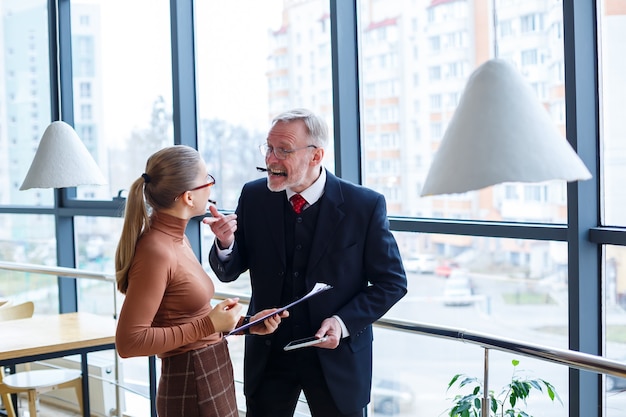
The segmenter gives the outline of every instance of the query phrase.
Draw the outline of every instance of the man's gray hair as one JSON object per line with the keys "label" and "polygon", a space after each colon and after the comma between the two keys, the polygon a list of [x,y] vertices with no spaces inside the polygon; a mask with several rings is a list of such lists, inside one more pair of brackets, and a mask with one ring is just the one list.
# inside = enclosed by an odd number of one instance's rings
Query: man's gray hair
{"label": "man's gray hair", "polygon": [[320,148],[325,148],[328,142],[328,128],[324,119],[318,115],[307,109],[301,108],[296,108],[283,112],[275,117],[272,122],[272,126],[281,122],[290,122],[298,120],[302,120],[305,124],[308,130],[313,145],[314,145]]}

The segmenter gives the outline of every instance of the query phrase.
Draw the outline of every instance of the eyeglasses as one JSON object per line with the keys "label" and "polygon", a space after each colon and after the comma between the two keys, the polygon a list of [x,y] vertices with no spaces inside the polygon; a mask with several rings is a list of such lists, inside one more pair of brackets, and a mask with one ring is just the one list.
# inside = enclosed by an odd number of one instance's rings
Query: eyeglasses
{"label": "eyeglasses", "polygon": [[193,191],[201,189],[206,187],[210,187],[214,186],[216,182],[213,176],[209,174],[207,174],[207,179],[206,177],[207,183],[205,184],[191,189],[188,191]]}
{"label": "eyeglasses", "polygon": [[[201,189],[206,187],[210,187],[214,186],[216,182],[213,176],[209,174],[208,173],[206,178],[207,182],[207,183],[189,190],[187,191],[193,191]],[[175,201],[178,201],[180,197],[184,195],[186,193],[184,192],[183,192],[175,198]],[[209,202],[213,203],[217,203],[212,200],[209,200]]]}
{"label": "eyeglasses", "polygon": [[292,149],[276,148],[272,147],[265,143],[259,146],[259,150],[263,156],[268,157],[272,152],[276,158],[280,160],[284,160],[288,158],[291,154],[297,151],[309,148],[313,148],[317,149],[318,147],[314,145],[310,145],[299,148]]}

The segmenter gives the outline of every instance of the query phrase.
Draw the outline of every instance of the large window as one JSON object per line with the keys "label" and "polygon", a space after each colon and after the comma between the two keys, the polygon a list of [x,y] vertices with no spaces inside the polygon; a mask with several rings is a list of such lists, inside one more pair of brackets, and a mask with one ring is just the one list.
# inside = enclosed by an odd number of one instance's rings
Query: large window
{"label": "large window", "polygon": [[[239,192],[245,182],[260,175],[255,168],[264,165],[264,160],[257,148],[261,143],[265,142],[270,120],[270,95],[284,96],[276,92],[288,91],[288,85],[281,86],[288,62],[278,63],[283,56],[273,53],[270,43],[274,34],[281,33],[284,24],[282,16],[282,1],[269,1],[261,2],[250,0],[241,2],[195,2],[195,23],[198,117],[198,146],[217,182],[211,197],[218,201],[218,207],[232,209],[236,206]],[[289,102],[285,97],[281,105],[288,106]],[[242,9],[247,11],[242,14],[236,12]],[[271,70],[278,75],[273,76]]]}
{"label": "large window", "polygon": [[[558,348],[567,348],[568,306],[567,245],[561,242],[401,232],[396,233],[408,278],[408,293],[387,315],[393,318],[428,323]],[[459,344],[401,335],[392,336],[381,330],[376,337],[377,353],[373,368],[381,380],[393,380],[397,386],[413,387],[411,393],[419,399],[417,410],[429,410],[428,415],[438,415],[445,410],[445,388],[454,374],[461,372],[482,378],[480,350],[461,348]],[[490,378],[494,379],[492,390],[499,386],[496,381],[505,381],[512,373],[511,358],[521,359],[523,369],[538,374],[555,385],[561,398],[567,403],[568,391],[566,372],[564,368],[541,365],[514,355],[499,355],[491,359]],[[545,403],[541,415],[567,416],[567,407]],[[392,378],[388,369],[407,369]],[[408,352],[415,349],[419,350],[419,356]],[[395,361],[403,361],[403,365],[390,365]],[[431,383],[425,383],[422,378],[430,379]]]}
{"label": "large window", "polygon": [[[626,61],[622,52],[626,12],[623,1],[401,0],[263,0],[217,1],[163,0],[0,0],[0,207],[1,261],[71,266],[113,274],[112,261],[122,221],[118,201],[110,201],[142,174],[148,154],[173,143],[196,143],[217,183],[212,194],[222,211],[234,210],[242,184],[259,176],[255,168],[265,163],[257,148],[265,140],[272,116],[292,107],[307,107],[324,115],[332,133],[325,164],[331,171],[383,193],[407,271],[410,293],[388,313],[390,317],[456,327],[561,348],[572,348],[621,360],[626,356],[623,257],[626,240],[624,162]],[[494,56],[512,62],[530,84],[561,133],[571,141],[595,177],[579,185],[557,181],[535,184],[508,183],[469,193],[422,198],[420,194],[426,175],[473,70]],[[390,412],[376,394],[390,386],[413,401],[396,415],[444,414],[447,383],[454,373],[465,372],[480,376],[481,351],[460,344],[376,330],[372,416]],[[64,6],[59,22],[63,41],[72,40],[60,52],[62,99],[73,112],[60,116],[69,119],[108,179],[109,185],[63,190],[19,190],[43,132],[56,109],[48,41],[57,35],[48,27],[48,6],[57,3]],[[626,396],[607,378],[604,391],[593,376],[569,371],[521,359],[523,366],[554,383],[566,405],[539,405],[543,416],[616,417],[626,409]],[[115,293],[110,284],[88,282],[59,286],[56,277],[1,273],[0,296],[39,299],[36,314],[75,308],[110,315],[114,308],[101,302]],[[207,257],[213,238],[208,227],[191,222],[192,242],[212,277]],[[125,374],[138,390],[145,393],[145,361],[125,361]],[[492,370],[495,386],[510,373],[510,357],[495,355]],[[249,281],[244,277],[231,284],[217,283],[220,291],[249,292]],[[240,338],[230,345],[237,375],[241,376],[242,347]],[[127,397],[126,409],[132,414],[137,402]],[[145,415],[147,403],[141,401],[137,415]]]}
{"label": "large window", "polygon": [[[563,80],[551,76],[550,66],[563,61],[563,43],[557,32],[548,30],[542,23],[545,15],[558,24],[563,19],[558,2],[534,2],[530,5],[517,2],[493,1],[495,10],[486,6],[487,2],[442,1],[434,2],[412,2],[410,8],[407,1],[394,0],[390,1],[360,1],[360,30],[361,40],[360,57],[362,69],[360,83],[366,91],[362,96],[362,130],[367,133],[362,142],[364,184],[386,194],[390,214],[400,216],[552,223],[566,223],[565,183],[557,181],[539,185],[545,192],[539,199],[535,194],[519,193],[516,199],[506,198],[502,185],[454,196],[420,197],[420,192],[432,161],[472,70],[491,58],[505,59],[513,64],[531,85],[542,85],[549,93],[538,98],[548,111],[564,107]],[[494,38],[494,28],[513,23],[521,24],[521,30]],[[414,49],[427,51],[423,56],[407,54],[382,66],[383,58]],[[564,133],[564,120],[556,111],[553,120]],[[390,145],[381,139],[395,133],[400,140]],[[429,81],[417,85],[406,74]],[[398,85],[393,91],[383,87],[391,83]],[[429,12],[440,18],[429,22]],[[385,117],[391,108],[396,118]],[[411,107],[418,102],[426,104],[417,109]]]}
{"label": "large window", "polygon": [[626,6],[621,2],[613,0],[606,0],[601,3],[601,19],[599,23],[601,37],[600,42],[601,61],[602,133],[603,179],[604,200],[603,223],[607,225],[626,226],[626,190],[622,185],[626,177],[626,119],[622,116],[626,110],[626,103],[624,99],[626,92],[626,57],[622,52],[620,41],[626,36]]}
{"label": "large window", "polygon": [[165,0],[71,0],[72,60],[74,104],[74,127],[108,180],[108,186],[83,186],[78,188],[78,199],[89,199],[109,200],[121,190],[125,190],[143,173],[147,157],[158,149],[173,144],[172,115],[172,74],[169,1]]}
{"label": "large window", "polygon": [[[221,208],[234,209],[242,186],[246,182],[261,175],[256,170],[256,166],[264,166],[264,160],[257,147],[265,142],[272,118],[282,111],[297,107],[306,107],[326,115],[328,124],[332,126],[332,92],[329,8],[328,1],[286,2],[279,0],[266,1],[246,0],[235,2],[212,2],[200,1],[195,3],[195,23],[198,111],[198,147],[218,181],[213,193]],[[326,166],[332,169],[333,162],[332,140],[326,152]]]}
{"label": "large window", "polygon": [[20,0],[2,0],[0,4],[3,53],[0,57],[0,68],[2,72],[2,87],[0,87],[0,114],[1,118],[0,143],[0,187],[0,204],[7,204],[41,206],[53,206],[52,191],[39,189],[24,191],[19,190],[25,177],[44,130],[50,122],[50,87],[49,76],[48,23],[46,17],[46,0],[31,1],[26,8]]}
{"label": "large window", "polygon": [[[626,110],[626,103],[623,98],[626,93],[626,58],[621,51],[619,44],[626,34],[626,6],[623,2],[612,0],[599,1],[599,43],[601,115],[601,144],[602,170],[601,185],[603,198],[602,202],[601,221],[603,225],[626,227],[626,216],[623,208],[626,203],[626,193],[621,185],[626,178],[626,120],[621,116]],[[626,313],[626,247],[622,246],[606,245],[603,250],[603,276],[605,308],[604,316],[605,328],[605,353],[607,357],[621,361],[626,361],[626,327],[623,318]],[[624,391],[624,380],[608,376],[605,381],[607,415],[617,415],[624,410],[626,395]]]}
{"label": "large window", "polygon": [[[3,225],[0,240],[0,260],[20,263],[50,265],[55,263],[55,255],[57,243],[55,239],[54,218],[49,215],[35,215],[1,214],[0,221]],[[11,299],[15,304],[27,301],[34,301],[36,314],[50,314],[59,310],[59,291],[57,278],[49,275],[0,270],[0,299]],[[27,224],[35,227],[23,227]]]}

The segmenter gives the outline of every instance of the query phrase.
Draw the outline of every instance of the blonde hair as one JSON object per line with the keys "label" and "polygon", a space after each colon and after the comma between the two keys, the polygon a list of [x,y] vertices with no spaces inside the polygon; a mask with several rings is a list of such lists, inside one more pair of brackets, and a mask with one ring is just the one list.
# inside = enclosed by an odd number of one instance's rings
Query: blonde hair
{"label": "blonde hair", "polygon": [[185,145],[175,145],[159,150],[148,158],[144,174],[134,181],[130,187],[125,206],[123,227],[115,254],[115,264],[117,287],[120,292],[125,294],[128,287],[128,273],[132,264],[137,243],[142,235],[150,229],[150,215],[152,210],[157,211],[170,208],[174,205],[176,198],[186,191],[194,187],[202,159],[197,150]]}

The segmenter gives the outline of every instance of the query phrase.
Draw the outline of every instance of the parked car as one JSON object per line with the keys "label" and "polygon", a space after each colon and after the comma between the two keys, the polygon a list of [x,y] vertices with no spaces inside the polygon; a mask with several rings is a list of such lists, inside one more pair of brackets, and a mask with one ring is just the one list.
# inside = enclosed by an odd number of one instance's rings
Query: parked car
{"label": "parked car", "polygon": [[469,276],[466,271],[460,270],[454,270],[444,285],[443,300],[444,305],[449,306],[464,306],[474,304],[474,292],[473,285]]}
{"label": "parked car", "polygon": [[460,267],[459,266],[456,262],[449,261],[445,261],[439,265],[435,268],[435,275],[443,277],[448,278],[452,272],[454,270]]}
{"label": "parked car", "polygon": [[605,388],[607,392],[610,391],[621,391],[626,390],[626,378],[619,377],[611,375],[607,375],[606,377]]}
{"label": "parked car", "polygon": [[[606,392],[615,391],[622,391],[626,390],[626,378],[610,375],[606,375],[605,388]],[[618,361],[626,363],[626,358],[619,358]]]}
{"label": "parked car", "polygon": [[395,380],[385,379],[374,379],[372,386],[372,405],[374,413],[385,415],[395,415],[401,412],[405,412],[410,411],[413,406],[414,398],[413,390],[406,384]]}
{"label": "parked car", "polygon": [[436,256],[430,255],[417,255],[415,256],[403,259],[404,268],[406,272],[412,272],[428,274],[434,274],[437,264]]}

